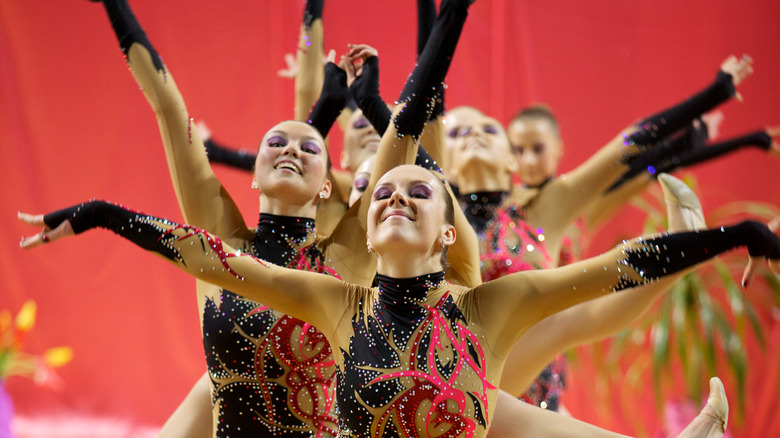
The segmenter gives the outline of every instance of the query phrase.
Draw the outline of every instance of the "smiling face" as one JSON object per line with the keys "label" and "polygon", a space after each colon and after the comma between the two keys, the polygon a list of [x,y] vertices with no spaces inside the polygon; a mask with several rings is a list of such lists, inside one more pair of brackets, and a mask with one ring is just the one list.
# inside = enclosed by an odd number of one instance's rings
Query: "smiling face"
{"label": "smiling face", "polygon": [[348,170],[354,174],[362,162],[376,153],[379,145],[380,137],[377,132],[360,110],[356,110],[352,115],[348,123],[344,133],[343,148],[341,158],[341,167]]}
{"label": "smiling face", "polygon": [[268,198],[301,205],[319,200],[321,192],[330,195],[330,183],[327,179],[327,151],[322,138],[316,129],[305,123],[294,121],[285,121],[275,126],[264,136],[259,149],[255,167],[255,179],[261,193]]}
{"label": "smiling face", "polygon": [[428,263],[441,269],[441,257],[442,245],[446,246],[454,242],[454,228],[445,217],[447,206],[444,196],[450,197],[441,182],[429,171],[413,165],[403,165],[395,168],[385,174],[378,182],[373,192],[368,212],[367,231],[369,245],[375,249],[380,256],[391,253],[410,259],[422,257]]}
{"label": "smiling face", "polygon": [[556,126],[549,119],[536,117],[521,117],[512,121],[508,128],[508,133],[511,144],[518,163],[518,172],[523,182],[527,185],[533,187],[539,186],[549,179],[555,176],[558,164],[563,152],[563,146]]}

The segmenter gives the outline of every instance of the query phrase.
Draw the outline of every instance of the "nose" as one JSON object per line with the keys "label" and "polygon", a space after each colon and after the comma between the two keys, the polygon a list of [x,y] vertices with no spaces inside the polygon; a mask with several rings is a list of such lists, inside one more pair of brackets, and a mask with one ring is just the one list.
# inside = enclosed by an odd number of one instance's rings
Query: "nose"
{"label": "nose", "polygon": [[406,198],[400,191],[397,190],[393,192],[393,193],[389,199],[389,206],[393,206],[397,205],[404,206],[408,206],[408,201]]}
{"label": "nose", "polygon": [[531,151],[525,151],[525,153],[522,153],[520,157],[521,161],[525,164],[531,166],[536,165],[538,162],[538,158],[537,154],[536,154]]}
{"label": "nose", "polygon": [[300,155],[300,145],[298,141],[290,141],[282,150],[282,155],[287,155],[292,156],[298,158]]}

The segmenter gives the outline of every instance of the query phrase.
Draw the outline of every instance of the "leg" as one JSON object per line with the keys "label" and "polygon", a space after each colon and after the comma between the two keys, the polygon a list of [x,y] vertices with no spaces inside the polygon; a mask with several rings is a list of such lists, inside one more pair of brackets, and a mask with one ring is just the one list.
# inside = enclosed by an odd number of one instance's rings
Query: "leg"
{"label": "leg", "polygon": [[[569,437],[588,438],[627,438],[627,436],[608,431],[570,417],[536,407],[523,402],[500,390],[496,407],[488,434],[489,438],[511,437],[516,438],[534,437],[559,438]],[[699,414],[677,438],[721,438],[726,428],[728,412],[728,404],[721,380],[715,377],[710,380],[710,394],[707,403]]]}
{"label": "leg", "polygon": [[202,377],[195,383],[185,399],[166,422],[157,438],[209,438],[213,436],[212,414],[211,391],[211,387],[208,373],[204,373]]}

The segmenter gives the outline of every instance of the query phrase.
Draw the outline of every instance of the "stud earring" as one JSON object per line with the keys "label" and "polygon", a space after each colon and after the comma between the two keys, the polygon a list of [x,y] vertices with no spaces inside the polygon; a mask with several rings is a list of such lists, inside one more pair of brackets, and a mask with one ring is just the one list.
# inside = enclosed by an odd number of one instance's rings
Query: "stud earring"
{"label": "stud earring", "polygon": [[367,244],[367,252],[370,254],[374,252],[374,249],[369,245],[371,244]]}
{"label": "stud earring", "polygon": [[253,180],[251,184],[251,189],[258,189],[258,186],[257,181]]}

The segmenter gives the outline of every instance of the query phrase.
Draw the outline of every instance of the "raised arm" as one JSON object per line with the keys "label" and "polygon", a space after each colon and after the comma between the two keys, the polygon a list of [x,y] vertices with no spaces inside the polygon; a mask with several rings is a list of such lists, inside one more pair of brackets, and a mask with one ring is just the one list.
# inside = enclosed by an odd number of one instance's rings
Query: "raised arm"
{"label": "raised arm", "polygon": [[603,193],[587,206],[582,213],[585,224],[589,230],[593,231],[612,218],[619,209],[635,196],[643,191],[653,182],[663,163],[676,161],[679,156],[695,149],[703,147],[708,137],[708,129],[706,124],[702,122],[695,122],[682,131],[679,135],[665,139],[631,160],[626,171]]}
{"label": "raised arm", "polygon": [[685,270],[728,250],[741,246],[746,246],[751,257],[746,276],[755,268],[754,258],[765,257],[771,260],[770,267],[776,269],[780,254],[780,240],[762,223],[746,221],[735,225],[707,230],[661,235],[629,241],[602,255],[563,267],[544,271],[531,271],[512,274],[482,285],[471,293],[476,293],[480,315],[495,353],[500,356],[506,354],[520,334],[541,319],[578,303],[611,293],[654,282],[660,279]]}
{"label": "raised arm", "polygon": [[745,148],[754,147],[780,157],[780,146],[774,138],[780,136],[780,127],[773,127],[747,134],[703,147],[689,150],[684,153],[674,157],[670,160],[665,160],[659,164],[655,171],[660,172],[670,172],[677,169],[694,165],[718,158]]}
{"label": "raised arm", "polygon": [[716,159],[745,148],[754,147],[768,152],[773,155],[780,156],[780,145],[773,139],[780,134],[779,127],[754,132],[720,142],[706,145],[706,129],[699,128],[673,139],[664,142],[662,146],[648,152],[652,154],[643,154],[641,159],[632,163],[628,171],[587,209],[585,216],[589,228],[593,229],[610,218],[613,213],[628,200],[644,189],[661,173],[670,173],[679,169]]}
{"label": "raised arm", "polygon": [[539,222],[562,232],[566,229],[573,219],[581,213],[622,175],[629,169],[628,165],[643,152],[654,145],[659,145],[662,141],[693,122],[693,120],[736,94],[736,86],[752,73],[752,60],[747,57],[741,59],[731,56],[722,64],[714,82],[695,95],[676,105],[642,120],[619,135],[583,164],[573,171],[548,184],[537,199],[535,208],[528,216],[535,216]]}
{"label": "raised arm", "polygon": [[[362,197],[350,210],[332,236],[333,242],[363,242],[360,246],[351,249],[362,248],[365,244],[364,234],[358,239],[353,236],[354,231],[350,231],[356,223],[364,231],[369,200],[377,180],[389,170],[401,164],[416,163],[428,168],[435,166],[433,160],[417,153],[417,141],[433,108],[431,104],[436,97],[437,86],[443,82],[467,15],[469,1],[461,0],[445,0],[425,48],[401,95],[398,105],[381,139],[372,176]],[[457,282],[471,286],[479,284],[477,240],[465,218],[461,216],[458,241],[451,251],[453,264],[464,267],[457,269]],[[366,46],[354,46],[349,56],[356,58],[365,57],[361,76],[366,74],[366,61],[377,58]],[[359,76],[352,84],[358,83]],[[362,254],[364,260],[368,255]],[[348,254],[341,255],[350,258]]]}
{"label": "raised arm", "polygon": [[313,106],[320,95],[323,82],[324,31],[322,17],[324,0],[307,0],[304,10],[303,19],[300,30],[297,52],[298,70],[295,76],[295,120],[306,121]]}
{"label": "raised arm", "polygon": [[281,268],[235,250],[222,242],[219,238],[200,229],[128,210],[120,206],[102,201],[91,201],[45,215],[33,216],[20,214],[20,219],[32,225],[44,225],[44,231],[20,242],[21,248],[30,248],[43,243],[98,227],[108,229],[146,250],[155,253],[196,278],[206,281],[255,301],[264,303],[274,309],[313,324],[329,337],[334,333],[335,325],[346,310],[349,288],[345,283],[337,279],[312,272]]}
{"label": "raised arm", "polygon": [[204,229],[230,238],[237,230],[245,230],[246,226],[237,207],[214,174],[208,162],[200,135],[194,125],[180,93],[170,72],[162,62],[131,10],[126,0],[104,0],[103,3],[131,71],[157,117],[171,177],[180,207],[186,221]]}

